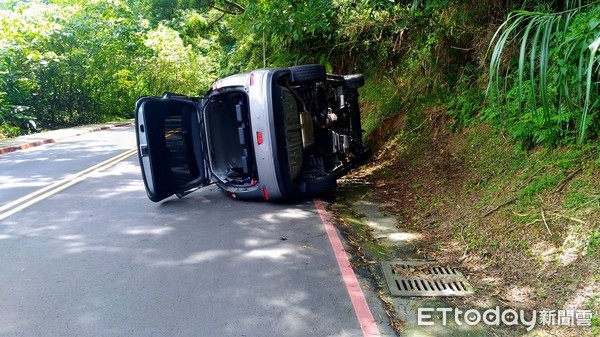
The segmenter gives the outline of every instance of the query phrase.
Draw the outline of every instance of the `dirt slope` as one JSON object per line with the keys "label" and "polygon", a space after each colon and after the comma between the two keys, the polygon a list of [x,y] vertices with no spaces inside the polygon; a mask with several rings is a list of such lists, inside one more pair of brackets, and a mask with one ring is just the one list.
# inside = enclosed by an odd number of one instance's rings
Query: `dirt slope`
{"label": "dirt slope", "polygon": [[498,305],[506,308],[540,310],[544,308],[560,310],[569,308],[593,311],[592,327],[545,327],[543,331],[563,336],[600,335],[598,316],[600,312],[600,164],[597,145],[577,148],[521,150],[503,135],[486,127],[475,127],[451,133],[452,119],[442,110],[426,111],[424,123],[413,130],[403,130],[402,118],[383,123],[384,127],[372,134],[380,135],[380,139],[372,139],[376,154],[370,163],[349,178],[370,184],[377,198],[388,205],[386,211],[397,216],[398,228],[423,234],[423,243],[418,253],[458,267],[466,273],[478,291],[476,296],[455,300],[458,306],[482,308]]}

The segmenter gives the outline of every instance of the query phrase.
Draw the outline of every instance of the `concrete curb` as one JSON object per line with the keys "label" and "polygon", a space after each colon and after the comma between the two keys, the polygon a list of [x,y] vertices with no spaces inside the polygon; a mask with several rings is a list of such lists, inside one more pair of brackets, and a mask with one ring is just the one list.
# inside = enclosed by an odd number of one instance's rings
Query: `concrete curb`
{"label": "concrete curb", "polygon": [[112,122],[108,123],[62,129],[33,134],[5,140],[0,142],[0,155],[30,148],[46,144],[54,143],[67,138],[78,136],[83,134],[105,130],[125,126],[131,125],[135,122],[132,120],[125,120],[127,121]]}

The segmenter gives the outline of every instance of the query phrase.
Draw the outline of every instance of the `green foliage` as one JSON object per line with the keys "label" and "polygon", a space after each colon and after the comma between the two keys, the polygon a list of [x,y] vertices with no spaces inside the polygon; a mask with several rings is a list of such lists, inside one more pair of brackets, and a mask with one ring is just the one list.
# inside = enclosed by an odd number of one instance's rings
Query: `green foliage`
{"label": "green foliage", "polygon": [[591,333],[592,335],[596,335],[600,334],[600,318],[596,317],[592,317],[591,324]]}
{"label": "green foliage", "polygon": [[[541,8],[537,11],[518,10],[511,12],[497,31],[490,44],[493,48],[490,59],[490,72],[487,93],[496,104],[484,115],[488,120],[497,123],[500,118],[506,120],[505,125],[515,137],[531,144],[542,143],[551,144],[570,143],[576,138],[578,143],[582,143],[585,139],[598,137],[600,100],[598,96],[600,89],[599,67],[600,55],[597,51],[600,40],[600,1],[590,1],[583,6],[581,2],[567,1],[567,9],[559,12],[548,12]],[[515,55],[507,64],[503,63],[504,53]],[[504,105],[503,114],[498,114],[499,104]]]}
{"label": "green foliage", "polygon": [[446,107],[448,110],[448,114],[453,118],[452,129],[455,130],[469,125],[475,122],[474,119],[481,111],[481,106],[484,100],[484,96],[481,90],[474,84],[473,79],[476,75],[475,70],[470,67],[465,67],[465,73],[458,80],[455,87],[460,88],[453,96],[449,97]]}
{"label": "green foliage", "polygon": [[[486,27],[506,15],[508,4],[491,0],[453,2],[442,0],[317,0],[313,1],[221,0],[81,0],[21,1],[11,0],[0,3],[0,116],[6,125],[27,125],[16,120],[33,120],[43,129],[131,116],[133,103],[138,96],[173,91],[191,95],[202,94],[216,78],[263,66],[286,66],[304,63],[322,63],[331,72],[361,72],[367,75],[367,84],[361,91],[367,134],[377,131],[385,121],[395,118],[410,130],[422,124],[423,115],[418,110],[431,105],[446,106],[456,128],[484,121],[493,124],[528,145],[539,143],[558,144],[597,139],[600,135],[599,54],[597,48],[600,26],[600,1],[566,1],[567,8],[560,8],[552,1],[536,2],[539,8],[533,8],[530,1],[506,2],[522,8],[511,13],[494,37],[491,70],[488,76],[483,54],[491,36],[486,36]],[[482,110],[483,93],[482,84],[489,76],[488,95],[496,104]],[[18,107],[26,107],[27,114],[21,118],[15,112]]]}
{"label": "green foliage", "polygon": [[520,197],[523,199],[532,198],[550,188],[556,186],[559,181],[565,177],[561,174],[559,175],[543,175],[539,177],[535,177],[531,182],[520,191]]}
{"label": "green foliage", "polygon": [[[146,61],[153,66],[143,67],[142,72],[147,82],[146,89],[148,93],[157,95],[165,91],[175,92],[195,96],[208,89],[213,80],[218,68],[218,51],[211,52],[210,46],[204,57],[193,49],[191,45],[185,45],[178,32],[161,24],[154,30],[147,33],[144,42],[145,46],[151,50],[151,55]],[[210,45],[210,41],[205,42]]]}
{"label": "green foliage", "polygon": [[[103,0],[85,1],[56,1],[50,3],[38,1],[9,3],[0,9],[0,90],[0,117],[5,125],[2,134],[14,137],[14,126],[20,127],[22,134],[28,131],[27,120],[35,120],[42,129],[131,117],[133,103],[138,96],[173,91],[196,95],[208,88],[218,71],[220,54],[216,35],[204,36],[210,13],[204,15],[194,12],[183,13],[173,20],[183,34],[162,24],[153,27],[148,20],[140,17],[127,5],[120,1]],[[20,115],[17,109],[26,109],[28,115]]]}
{"label": "green foliage", "polygon": [[28,107],[44,128],[98,121],[102,114],[113,113],[124,117],[128,116],[134,93],[125,85],[135,81],[130,54],[138,49],[139,42],[136,38],[139,28],[128,8],[116,5],[112,2],[98,0],[83,5],[76,3],[69,6],[33,2],[16,4],[13,9],[0,14],[0,26],[4,27],[0,39],[7,48],[3,54],[2,71],[7,73],[2,89],[6,93],[6,99],[11,105]]}
{"label": "green foliage", "polygon": [[364,109],[363,127],[367,135],[376,130],[381,124],[400,113],[399,108],[402,103],[402,98],[399,91],[399,87],[390,77],[381,76],[376,83],[367,82],[365,86],[361,91],[361,95],[365,101],[372,103]]}
{"label": "green foliage", "polygon": [[588,253],[600,252],[600,232],[598,231],[594,231],[589,233],[588,240],[587,245],[588,243]]}
{"label": "green foliage", "polygon": [[192,9],[204,9],[208,8],[215,3],[215,1],[207,0],[126,0],[128,5],[134,12],[138,13],[143,17],[151,21],[153,25],[157,25],[162,22],[171,20],[177,17],[181,11]]}

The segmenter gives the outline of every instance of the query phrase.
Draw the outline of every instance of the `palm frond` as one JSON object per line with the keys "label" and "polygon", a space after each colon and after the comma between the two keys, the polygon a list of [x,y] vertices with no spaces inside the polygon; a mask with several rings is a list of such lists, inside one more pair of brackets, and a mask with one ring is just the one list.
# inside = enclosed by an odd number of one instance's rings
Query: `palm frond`
{"label": "palm frond", "polygon": [[[600,85],[593,81],[594,64],[598,62],[597,54],[600,36],[600,32],[593,20],[586,29],[586,34],[579,35],[572,32],[573,28],[581,29],[581,20],[576,20],[581,13],[590,15],[600,22],[600,1],[589,1],[585,4],[580,0],[567,0],[563,12],[537,12],[518,10],[511,12],[495,33],[488,48],[490,68],[486,97],[506,97],[500,89],[500,80],[515,90],[519,110],[522,115],[526,107],[531,110],[541,109],[540,123],[549,127],[553,118],[553,110],[558,114],[565,110],[570,112],[572,123],[578,125],[577,141],[581,143],[585,138],[591,110],[595,106],[590,102],[592,93]],[[516,77],[506,78],[502,77],[503,56],[516,41],[518,48],[518,64],[516,68]],[[590,33],[594,38],[595,44],[590,44]],[[529,93],[528,97],[524,97],[525,92]],[[509,65],[508,74],[512,73]],[[526,81],[529,87],[524,88]]]}
{"label": "palm frond", "polygon": [[587,127],[587,120],[590,108],[591,101],[592,81],[592,77],[594,65],[596,61],[596,54],[600,46],[600,35],[593,43],[589,45],[590,54],[589,59],[587,62],[588,66],[587,71],[586,87],[585,104],[583,112],[582,119],[580,126],[580,131],[578,141],[580,144],[584,138]]}

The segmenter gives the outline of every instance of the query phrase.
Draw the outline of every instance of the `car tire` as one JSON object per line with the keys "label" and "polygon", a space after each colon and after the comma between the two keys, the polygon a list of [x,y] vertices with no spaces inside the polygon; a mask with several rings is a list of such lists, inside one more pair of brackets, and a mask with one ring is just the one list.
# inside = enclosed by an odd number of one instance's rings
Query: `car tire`
{"label": "car tire", "polygon": [[354,74],[350,75],[345,75],[344,77],[345,85],[350,88],[354,88],[356,89],[361,87],[364,86],[365,82],[364,76],[361,74]]}
{"label": "car tire", "polygon": [[320,82],[324,82],[326,79],[326,70],[324,66],[319,64],[312,64],[308,65],[304,65],[291,67],[290,70],[289,80],[291,84],[296,85],[308,84]]}
{"label": "car tire", "polygon": [[368,148],[361,147],[355,154],[354,162],[357,166],[363,164],[369,160],[372,155],[372,151]]}
{"label": "car tire", "polygon": [[311,179],[305,180],[306,187],[306,191],[308,194],[315,195],[322,194],[330,191],[334,189],[337,185],[337,178],[333,175],[324,175],[326,176],[321,176]]}

